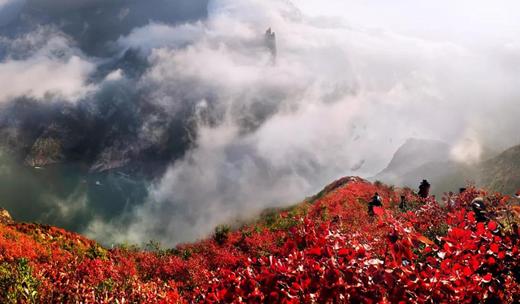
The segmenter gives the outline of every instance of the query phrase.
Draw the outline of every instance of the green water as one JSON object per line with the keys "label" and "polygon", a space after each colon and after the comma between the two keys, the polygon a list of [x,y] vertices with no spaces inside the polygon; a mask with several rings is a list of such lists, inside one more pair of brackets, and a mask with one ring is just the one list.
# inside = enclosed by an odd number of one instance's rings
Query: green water
{"label": "green water", "polygon": [[91,220],[95,218],[108,221],[119,216],[132,207],[142,203],[147,195],[148,182],[142,178],[131,177],[121,172],[99,173],[91,174],[86,166],[80,163],[73,163],[52,165],[44,168],[32,168],[15,161],[5,153],[0,152],[0,206],[8,210],[16,221],[35,222],[62,227],[73,231],[82,232]]}

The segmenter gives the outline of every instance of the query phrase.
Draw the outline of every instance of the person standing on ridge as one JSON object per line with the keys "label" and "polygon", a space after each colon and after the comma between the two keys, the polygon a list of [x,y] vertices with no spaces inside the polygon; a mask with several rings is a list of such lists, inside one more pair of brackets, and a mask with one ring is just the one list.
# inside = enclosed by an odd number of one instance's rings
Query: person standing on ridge
{"label": "person standing on ridge", "polygon": [[368,215],[372,217],[374,216],[374,207],[382,207],[382,202],[381,198],[377,192],[376,192],[372,198],[368,205]]}
{"label": "person standing on ridge", "polygon": [[419,191],[418,194],[420,198],[426,199],[429,195],[430,186],[431,186],[427,180],[425,179],[424,178],[419,187]]}

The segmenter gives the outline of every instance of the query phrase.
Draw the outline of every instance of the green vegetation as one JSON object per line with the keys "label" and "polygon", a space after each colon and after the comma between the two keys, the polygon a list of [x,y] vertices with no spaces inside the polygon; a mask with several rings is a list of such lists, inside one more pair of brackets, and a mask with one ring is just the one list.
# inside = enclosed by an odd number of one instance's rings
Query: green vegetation
{"label": "green vegetation", "polygon": [[32,275],[32,270],[27,259],[22,258],[17,261],[17,263],[7,263],[5,262],[0,265],[0,298],[6,300],[5,304],[12,303],[37,303],[38,288],[40,283]]}

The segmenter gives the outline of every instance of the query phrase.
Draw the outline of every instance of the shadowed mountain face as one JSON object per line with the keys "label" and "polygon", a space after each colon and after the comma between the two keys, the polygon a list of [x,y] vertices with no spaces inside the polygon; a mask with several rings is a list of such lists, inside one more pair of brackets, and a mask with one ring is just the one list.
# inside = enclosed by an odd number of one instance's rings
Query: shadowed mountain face
{"label": "shadowed mountain face", "polygon": [[[161,110],[146,101],[141,92],[132,92],[116,85],[106,89],[97,96],[77,106],[60,103],[49,105],[42,104],[29,99],[22,99],[5,107],[0,118],[0,133],[2,137],[0,143],[19,160],[30,166],[46,166],[54,163],[71,162],[81,163],[93,172],[99,172],[126,167],[132,171],[145,171],[152,175],[156,175],[157,164],[166,163],[182,155],[189,145],[188,136],[189,131],[182,115],[177,118],[161,114]],[[156,138],[143,136],[143,124],[153,116],[153,122],[162,133]],[[190,109],[186,107],[186,118]]]}
{"label": "shadowed mountain face", "polygon": [[520,144],[507,150],[497,156],[482,163],[480,167],[481,177],[480,183],[486,187],[498,191],[512,195],[516,193],[520,188]]}

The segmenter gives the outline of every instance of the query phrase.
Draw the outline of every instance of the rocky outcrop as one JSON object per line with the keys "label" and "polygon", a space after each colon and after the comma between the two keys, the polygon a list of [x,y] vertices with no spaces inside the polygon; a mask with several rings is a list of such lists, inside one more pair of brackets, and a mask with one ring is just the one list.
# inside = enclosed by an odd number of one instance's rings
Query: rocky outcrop
{"label": "rocky outcrop", "polygon": [[60,140],[51,137],[49,138],[38,138],[32,147],[30,151],[25,160],[26,164],[33,167],[41,167],[55,163],[59,162],[63,159],[62,146]]}
{"label": "rocky outcrop", "polygon": [[270,28],[266,30],[265,37],[265,44],[268,49],[270,52],[272,57],[273,63],[276,61],[277,53],[277,48],[276,33]]}
{"label": "rocky outcrop", "polygon": [[13,223],[13,220],[9,212],[6,210],[2,208],[0,208],[0,223],[3,224],[8,224]]}

